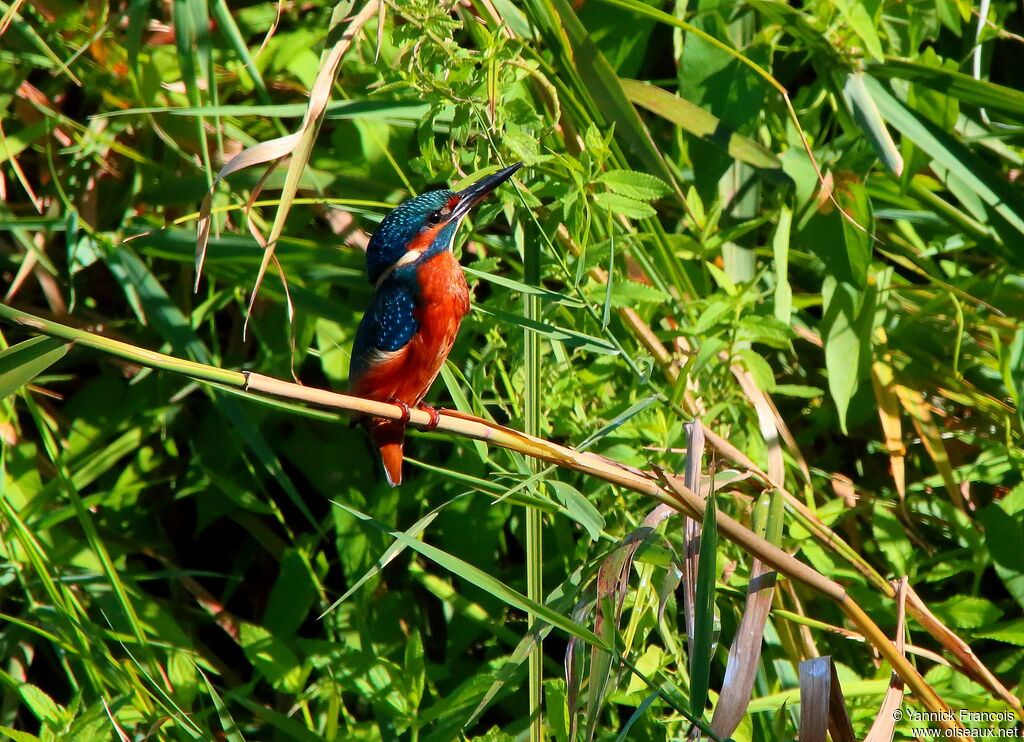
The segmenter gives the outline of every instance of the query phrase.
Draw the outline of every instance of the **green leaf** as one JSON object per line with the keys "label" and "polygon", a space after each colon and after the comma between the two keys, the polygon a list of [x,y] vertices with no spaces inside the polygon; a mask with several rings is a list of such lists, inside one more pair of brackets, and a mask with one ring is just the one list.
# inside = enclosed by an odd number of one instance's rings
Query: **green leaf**
{"label": "green leaf", "polygon": [[582,494],[576,489],[567,483],[557,480],[548,480],[547,483],[553,490],[556,498],[567,510],[570,517],[586,529],[592,541],[598,540],[605,525],[605,519],[593,504]]}
{"label": "green leaf", "polygon": [[737,340],[763,344],[778,349],[786,349],[790,347],[794,334],[788,323],[784,323],[773,317],[758,315],[746,315],[737,322]]}
{"label": "green leaf", "polygon": [[829,390],[837,409],[841,428],[846,433],[846,415],[849,403],[858,387],[860,379],[860,359],[869,339],[860,336],[857,321],[860,299],[857,289],[850,284],[837,282],[832,276],[826,276],[822,288],[822,294],[824,314],[821,323]]}
{"label": "green leaf", "polygon": [[404,655],[404,673],[402,678],[406,686],[411,708],[415,709],[419,707],[423,694],[425,685],[426,663],[424,649],[421,636],[419,630],[413,630],[406,643]]}
{"label": "green leaf", "polygon": [[1012,644],[1019,646],[1024,646],[1024,619],[1017,619],[1017,620],[1006,622],[995,627],[975,633],[977,637],[991,639]]}
{"label": "green leaf", "polygon": [[708,495],[701,527],[700,547],[694,603],[694,626],[693,649],[690,665],[691,680],[690,685],[690,712],[697,718],[702,718],[709,694],[710,673],[714,652],[715,593],[717,573],[717,553],[718,537],[716,515],[716,497],[713,492]]}
{"label": "green leaf", "polygon": [[634,307],[640,304],[662,304],[672,301],[671,295],[651,285],[628,279],[620,279],[615,281],[611,291],[612,305],[619,307]]}
{"label": "green leaf", "polygon": [[536,295],[546,300],[573,307],[583,307],[583,302],[567,295],[540,287],[532,286],[496,273],[478,270],[468,266],[463,266],[464,272],[485,281],[520,293]]}
{"label": "green leaf", "polygon": [[832,0],[846,18],[853,30],[864,43],[866,51],[876,60],[881,60],[884,56],[881,41],[876,31],[874,19],[870,16],[864,3],[859,0]]}
{"label": "green leaf", "polygon": [[1003,611],[990,601],[981,597],[966,595],[956,595],[940,603],[931,605],[931,610],[949,625],[960,628],[973,629],[994,623],[1003,615]]}
{"label": "green leaf", "polygon": [[612,192],[642,201],[648,201],[656,199],[668,194],[670,190],[669,186],[662,180],[650,174],[627,170],[611,170],[603,173],[597,178],[597,182],[607,185]]}
{"label": "green leaf", "polygon": [[774,393],[799,398],[814,398],[823,394],[822,390],[815,387],[803,385],[783,384],[776,384],[774,388]]}
{"label": "green leaf", "polygon": [[864,74],[858,71],[849,74],[843,89],[843,95],[851,109],[856,121],[884,165],[897,176],[901,175],[904,165],[898,148],[892,138],[874,102],[864,84]]}
{"label": "green leaf", "polygon": [[792,318],[792,290],[790,286],[788,275],[788,263],[792,217],[792,210],[787,206],[783,204],[780,209],[777,227],[772,242],[776,284],[774,294],[774,316],[788,327]]}
{"label": "green leaf", "polygon": [[770,392],[774,390],[774,374],[769,363],[759,354],[755,351],[749,348],[739,348],[735,353],[743,362],[744,367],[751,373],[758,388],[763,391]]}
{"label": "green leaf", "polygon": [[772,151],[760,144],[733,131],[716,117],[695,104],[655,86],[636,80],[621,80],[623,89],[631,101],[675,124],[691,134],[722,148],[733,158],[763,169],[781,169],[781,161]]}
{"label": "green leaf", "polygon": [[[996,573],[1018,604],[1024,607],[1024,569],[1019,555],[1024,552],[1024,515],[1020,512],[1012,512],[1007,508],[1004,497],[1004,502],[994,502],[979,510],[977,517],[984,530],[985,542],[994,564]],[[1020,486],[1013,491],[1024,490]]]}
{"label": "green leaf", "polygon": [[18,692],[22,700],[32,713],[40,722],[45,727],[57,732],[64,724],[67,713],[65,709],[58,704],[44,691],[36,685],[29,683],[21,683],[18,687]]}
{"label": "green leaf", "polygon": [[890,58],[884,63],[868,65],[867,70],[871,76],[877,77],[902,79],[920,84],[969,104],[1010,114],[1024,122],[1024,91],[1000,85],[984,80],[979,80],[954,70],[929,65],[914,61]]}
{"label": "green leaf", "polygon": [[40,738],[27,732],[20,731],[4,726],[0,726],[0,732],[6,737],[14,742],[43,742]]}
{"label": "green leaf", "polygon": [[72,345],[50,337],[35,337],[3,350],[0,354],[0,399],[12,394],[33,379],[66,354]]}
{"label": "green leaf", "polygon": [[362,521],[385,533],[471,584],[512,607],[534,615],[584,642],[610,651],[610,647],[594,633],[580,624],[525,596],[481,569],[453,555],[399,531],[394,531],[365,514],[340,502],[332,503]]}
{"label": "green leaf", "polygon": [[593,200],[598,205],[612,213],[638,219],[653,217],[657,214],[651,206],[644,202],[615,193],[603,192],[595,195]]}
{"label": "green leaf", "polygon": [[297,549],[289,547],[279,559],[278,577],[270,594],[269,600],[261,623],[272,633],[279,636],[291,636],[296,632],[305,620],[317,597],[316,587],[305,560]]}
{"label": "green leaf", "polygon": [[287,645],[264,627],[247,622],[241,622],[239,634],[239,641],[246,656],[256,670],[276,688],[284,692],[297,693],[302,690],[302,666],[295,654]]}
{"label": "green leaf", "polygon": [[1000,173],[970,150],[952,134],[919,117],[889,93],[880,82],[868,76],[865,80],[865,85],[885,119],[936,161],[958,177],[969,188],[1016,229],[1024,235],[1024,199],[1017,188],[1012,187]]}
{"label": "green leaf", "polygon": [[501,321],[520,326],[552,339],[563,343],[569,347],[601,353],[614,355],[619,353],[617,348],[609,342],[600,338],[544,322],[531,320],[519,315],[494,309],[486,309],[476,304],[474,311],[486,315],[490,315]]}

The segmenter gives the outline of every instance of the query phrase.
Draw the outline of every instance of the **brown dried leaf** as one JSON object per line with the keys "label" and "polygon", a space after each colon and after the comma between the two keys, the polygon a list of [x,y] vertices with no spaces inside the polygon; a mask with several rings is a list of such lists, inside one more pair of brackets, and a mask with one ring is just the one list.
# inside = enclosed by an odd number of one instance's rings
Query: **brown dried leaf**
{"label": "brown dried leaf", "polygon": [[801,662],[799,666],[800,700],[800,716],[799,739],[803,742],[823,742],[826,738],[826,731],[830,733],[833,742],[857,742],[854,734],[834,664],[830,656],[823,656]]}

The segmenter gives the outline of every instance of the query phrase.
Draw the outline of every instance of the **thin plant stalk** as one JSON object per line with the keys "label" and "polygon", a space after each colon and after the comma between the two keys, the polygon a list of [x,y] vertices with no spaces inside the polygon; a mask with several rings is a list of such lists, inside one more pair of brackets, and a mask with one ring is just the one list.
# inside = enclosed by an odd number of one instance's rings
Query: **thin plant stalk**
{"label": "thin plant stalk", "polygon": [[[408,415],[408,424],[424,429],[432,424],[431,415],[423,410],[406,411],[396,405],[299,385],[253,372],[231,371],[179,359],[47,320],[0,304],[0,318],[42,334],[76,342],[141,364],[215,384],[242,389],[256,401],[265,395],[307,402],[352,413],[398,420]],[[578,471],[664,502],[698,521],[704,520],[704,501],[677,477],[665,476],[662,483],[649,473],[588,451],[579,451],[463,413],[448,411],[441,414],[436,430],[491,443],[539,460]],[[939,725],[963,734],[963,729],[950,713],[947,705],[874,622],[840,585],[750,530],[720,510],[715,513],[719,533],[769,566],[834,601],[871,645],[887,660],[927,710],[936,713]]]}

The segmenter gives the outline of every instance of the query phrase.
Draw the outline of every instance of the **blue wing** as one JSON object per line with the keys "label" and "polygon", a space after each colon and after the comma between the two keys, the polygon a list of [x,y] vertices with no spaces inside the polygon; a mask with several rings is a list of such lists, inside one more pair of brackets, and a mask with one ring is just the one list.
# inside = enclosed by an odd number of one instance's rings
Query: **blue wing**
{"label": "blue wing", "polygon": [[407,345],[419,327],[414,315],[415,304],[414,297],[409,287],[402,283],[386,281],[374,293],[370,304],[359,325],[353,347],[349,376],[350,384],[371,367],[375,356],[396,351]]}

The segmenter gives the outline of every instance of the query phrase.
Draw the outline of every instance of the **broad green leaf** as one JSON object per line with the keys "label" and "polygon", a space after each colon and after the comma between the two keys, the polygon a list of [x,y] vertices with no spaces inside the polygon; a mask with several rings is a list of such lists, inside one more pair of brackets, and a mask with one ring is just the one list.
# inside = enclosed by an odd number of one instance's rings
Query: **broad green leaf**
{"label": "broad green leaf", "polygon": [[637,80],[621,80],[622,86],[631,101],[673,123],[690,133],[722,148],[732,157],[759,168],[770,169],[781,169],[781,162],[773,152],[762,145],[729,129],[716,117],[695,104],[655,86]]}
{"label": "broad green leaf", "polygon": [[826,276],[822,289],[824,315],[821,322],[829,390],[836,405],[842,430],[846,432],[846,415],[850,400],[858,387],[860,379],[860,359],[870,339],[862,336],[858,328],[858,317],[861,302],[859,294],[851,284],[838,282],[830,276]]}
{"label": "broad green leaf", "polygon": [[773,253],[775,268],[774,316],[788,327],[792,319],[792,294],[788,274],[788,265],[792,212],[788,206],[784,205],[780,208],[778,223],[772,242]]}
{"label": "broad green leaf", "polygon": [[751,373],[758,388],[763,391],[770,392],[774,390],[774,374],[769,363],[759,354],[750,348],[740,348],[736,351],[736,355],[742,360],[744,368]]}
{"label": "broad green leaf", "polygon": [[29,382],[66,354],[72,345],[50,337],[35,337],[8,348],[0,352],[0,400],[13,393]]}
{"label": "broad green leaf", "polygon": [[846,18],[850,26],[862,41],[867,52],[876,60],[881,60],[884,55],[881,41],[876,30],[875,21],[868,13],[865,3],[854,0],[832,0]]}
{"label": "broad green leaf", "polygon": [[41,688],[31,683],[22,683],[16,688],[22,700],[37,719],[41,722],[42,726],[58,732],[67,720],[67,711],[57,703]]}
{"label": "broad green leaf", "polygon": [[1024,619],[1019,619],[1002,623],[983,631],[976,632],[976,636],[1016,645],[1024,647]]}
{"label": "broad green leaf", "polygon": [[597,182],[604,184],[613,192],[634,199],[645,201],[653,200],[668,194],[670,190],[669,186],[660,179],[650,174],[626,170],[611,170],[603,173],[597,178]]}
{"label": "broad green leaf", "polygon": [[993,624],[1005,613],[991,601],[982,597],[966,595],[956,595],[940,603],[932,603],[929,608],[948,625],[959,628],[974,629]]}
{"label": "broad green leaf", "polygon": [[548,484],[554,492],[556,498],[567,510],[570,517],[584,527],[593,542],[598,540],[605,525],[605,519],[593,504],[575,488],[565,482],[557,480],[548,480]]}
{"label": "broad green leaf", "polygon": [[844,97],[852,110],[855,119],[868,139],[876,153],[888,169],[898,177],[903,172],[903,160],[875,104],[865,86],[863,72],[851,72],[847,77],[843,92]]}
{"label": "broad green leaf", "polygon": [[276,688],[284,692],[297,693],[302,689],[302,666],[295,654],[283,641],[264,627],[243,621],[240,626],[239,641],[246,656],[256,670]]}
{"label": "broad green leaf", "polygon": [[[1010,593],[1020,606],[1024,606],[1024,566],[1021,562],[1020,555],[1024,549],[1024,515],[1020,512],[1011,512],[1002,502],[989,504],[978,512],[978,519],[984,530],[985,542],[995,567],[995,572]],[[1015,491],[1023,489],[1018,486]]]}
{"label": "broad green leaf", "polygon": [[42,742],[41,738],[27,732],[17,730],[4,726],[0,726],[0,734],[2,734],[13,742]]}
{"label": "broad green leaf", "polygon": [[672,301],[672,297],[666,292],[653,286],[626,278],[615,281],[611,291],[611,305],[618,307],[635,307],[642,304],[662,304]]}
{"label": "broad green leaf", "polygon": [[636,219],[650,218],[656,216],[656,211],[646,202],[615,193],[604,192],[594,195],[594,202],[613,214],[621,215]]}
{"label": "broad green leaf", "polygon": [[759,315],[747,315],[742,317],[736,325],[736,338],[740,341],[759,343],[778,349],[786,349],[790,347],[794,334],[787,323],[781,322],[774,317]]}

